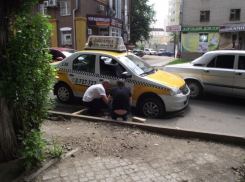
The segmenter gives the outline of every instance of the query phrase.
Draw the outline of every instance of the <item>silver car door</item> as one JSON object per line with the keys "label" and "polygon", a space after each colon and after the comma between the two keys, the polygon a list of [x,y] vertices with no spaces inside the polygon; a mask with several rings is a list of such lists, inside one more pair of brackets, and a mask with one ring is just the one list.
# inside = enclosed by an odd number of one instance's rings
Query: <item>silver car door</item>
{"label": "silver car door", "polygon": [[206,91],[213,92],[229,94],[232,94],[233,81],[234,71],[234,67],[235,55],[219,55],[215,57],[208,63],[207,67],[204,67],[202,75],[203,75],[203,82],[204,88]]}
{"label": "silver car door", "polygon": [[234,77],[234,81],[233,94],[239,96],[245,96],[245,55],[243,56],[239,56],[238,59],[237,69],[235,70]]}

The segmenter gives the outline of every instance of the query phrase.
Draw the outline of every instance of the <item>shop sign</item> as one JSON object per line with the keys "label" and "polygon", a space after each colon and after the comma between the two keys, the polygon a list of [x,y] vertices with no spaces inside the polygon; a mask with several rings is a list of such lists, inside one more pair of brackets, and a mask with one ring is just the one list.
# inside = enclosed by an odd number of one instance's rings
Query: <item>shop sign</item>
{"label": "shop sign", "polygon": [[110,26],[110,17],[106,16],[92,15],[87,15],[87,24],[88,26],[93,25],[109,26]]}
{"label": "shop sign", "polygon": [[217,26],[208,26],[206,27],[182,27],[182,31],[185,32],[194,32],[198,31],[199,32],[206,31],[210,32],[208,31],[219,31],[219,27]]}
{"label": "shop sign", "polygon": [[118,28],[122,28],[122,20],[117,19],[113,18],[111,18],[111,26]]}
{"label": "shop sign", "polygon": [[166,26],[166,32],[177,32],[181,31],[181,25],[176,25],[172,26]]}
{"label": "shop sign", "polygon": [[239,24],[241,25],[236,25],[224,26],[220,26],[220,30],[218,31],[223,32],[234,32],[245,31],[245,24]]}

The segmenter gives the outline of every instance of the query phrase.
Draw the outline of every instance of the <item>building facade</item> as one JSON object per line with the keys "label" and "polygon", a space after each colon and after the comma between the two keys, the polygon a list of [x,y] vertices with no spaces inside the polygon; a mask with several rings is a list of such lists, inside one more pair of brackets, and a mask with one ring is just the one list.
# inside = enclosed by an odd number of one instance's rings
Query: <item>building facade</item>
{"label": "building facade", "polygon": [[50,21],[54,28],[52,34],[51,39],[51,43],[50,47],[68,47],[73,48],[77,50],[83,50],[86,42],[89,35],[114,36],[122,36],[126,45],[129,41],[130,35],[130,27],[129,23],[130,15],[130,0],[65,0],[45,0],[47,1],[40,0],[39,5],[35,7],[35,11],[47,15],[51,16]]}
{"label": "building facade", "polygon": [[185,0],[183,2],[182,13],[183,17],[182,22],[181,45],[181,58],[195,58],[199,56],[208,51],[229,49],[244,50],[245,48],[245,40],[244,36],[245,26],[245,0]]}
{"label": "building facade", "polygon": [[180,23],[180,15],[181,5],[180,7],[181,3],[181,0],[169,0],[168,15],[168,26],[179,25]]}

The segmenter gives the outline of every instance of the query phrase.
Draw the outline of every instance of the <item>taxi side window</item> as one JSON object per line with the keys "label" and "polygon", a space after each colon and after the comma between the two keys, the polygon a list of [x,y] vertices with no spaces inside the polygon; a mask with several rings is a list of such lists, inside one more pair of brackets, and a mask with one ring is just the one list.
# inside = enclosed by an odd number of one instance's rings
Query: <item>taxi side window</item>
{"label": "taxi side window", "polygon": [[243,70],[245,70],[245,56],[239,56],[238,69]]}
{"label": "taxi side window", "polygon": [[126,71],[124,67],[120,65],[117,61],[112,58],[105,56],[100,56],[100,74],[112,76],[119,77],[119,79],[122,75],[122,73]]}
{"label": "taxi side window", "polygon": [[94,73],[95,71],[95,63],[96,57],[95,55],[83,54],[81,55],[79,55],[73,62],[73,70],[80,71],[90,72]]}

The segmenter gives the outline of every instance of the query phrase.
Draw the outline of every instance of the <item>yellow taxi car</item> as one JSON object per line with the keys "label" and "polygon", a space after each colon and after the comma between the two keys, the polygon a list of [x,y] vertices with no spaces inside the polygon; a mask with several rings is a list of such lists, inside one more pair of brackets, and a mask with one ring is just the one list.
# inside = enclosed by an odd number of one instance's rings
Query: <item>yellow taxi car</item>
{"label": "yellow taxi car", "polygon": [[143,116],[153,118],[162,118],[165,112],[177,111],[183,109],[188,103],[190,91],[187,85],[183,79],[175,75],[154,68],[133,54],[126,51],[126,48],[121,37],[95,36],[90,36],[85,46],[85,50],[77,52],[60,62],[52,63],[58,67],[58,73],[57,82],[54,87],[54,94],[57,95],[58,100],[64,103],[68,103],[72,101],[74,97],[82,97],[88,87],[94,84],[101,83],[105,79],[109,79],[112,87],[116,87],[116,83],[119,78],[125,79],[125,86],[131,90],[132,96],[132,106],[137,108]]}

